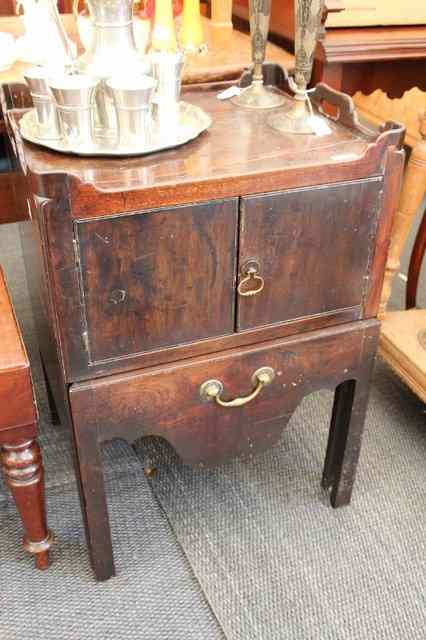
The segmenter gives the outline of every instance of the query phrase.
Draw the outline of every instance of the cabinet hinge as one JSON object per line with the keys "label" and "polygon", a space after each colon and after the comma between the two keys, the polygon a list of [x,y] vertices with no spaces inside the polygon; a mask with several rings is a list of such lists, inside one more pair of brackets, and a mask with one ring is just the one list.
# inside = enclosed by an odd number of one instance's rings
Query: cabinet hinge
{"label": "cabinet hinge", "polygon": [[88,331],[84,331],[82,334],[82,340],[84,349],[88,354],[89,352],[89,344]]}

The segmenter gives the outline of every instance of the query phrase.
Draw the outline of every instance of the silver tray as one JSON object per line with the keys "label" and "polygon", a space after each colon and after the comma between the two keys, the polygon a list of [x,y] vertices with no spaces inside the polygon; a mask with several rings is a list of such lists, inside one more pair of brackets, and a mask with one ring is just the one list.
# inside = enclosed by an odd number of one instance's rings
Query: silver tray
{"label": "silver tray", "polygon": [[25,140],[62,153],[84,156],[137,156],[151,153],[180,146],[196,138],[212,124],[211,117],[200,108],[194,105],[181,101],[180,106],[180,116],[178,126],[172,130],[162,130],[156,127],[154,123],[150,144],[136,148],[132,147],[122,147],[118,146],[114,137],[106,137],[101,130],[94,130],[94,142],[84,147],[76,148],[71,146],[62,139],[47,139],[39,137],[39,130],[35,108],[26,112],[19,122],[21,135]]}

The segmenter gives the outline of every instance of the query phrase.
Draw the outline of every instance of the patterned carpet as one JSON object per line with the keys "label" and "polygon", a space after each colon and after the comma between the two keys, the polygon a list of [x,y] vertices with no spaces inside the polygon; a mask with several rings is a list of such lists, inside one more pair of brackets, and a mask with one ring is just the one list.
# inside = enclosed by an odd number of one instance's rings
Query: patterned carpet
{"label": "patterned carpet", "polygon": [[[36,572],[19,546],[20,526],[14,505],[4,487],[0,486],[0,638],[16,640],[28,635],[36,640],[136,639],[151,640],[210,639],[249,640],[424,640],[426,624],[426,409],[382,363],[378,363],[367,422],[367,431],[351,508],[333,511],[319,485],[332,395],[326,392],[307,397],[299,408],[277,447],[251,462],[233,461],[216,469],[196,473],[182,465],[170,447],[153,439],[138,442],[134,449],[119,441],[105,446],[105,470],[118,576],[104,585],[94,583],[88,564],[78,501],[71,465],[68,435],[62,428],[50,425],[16,227],[0,227],[0,261],[5,269],[31,358],[41,413],[41,437],[46,467],[49,522],[59,536],[49,573]],[[141,469],[147,461],[159,469],[149,484]]]}

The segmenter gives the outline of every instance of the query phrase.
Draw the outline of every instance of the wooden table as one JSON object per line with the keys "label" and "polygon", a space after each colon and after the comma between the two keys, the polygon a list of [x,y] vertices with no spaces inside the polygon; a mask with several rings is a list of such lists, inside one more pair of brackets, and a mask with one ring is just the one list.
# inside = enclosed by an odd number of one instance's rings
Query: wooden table
{"label": "wooden table", "polygon": [[0,466],[3,470],[6,483],[13,496],[25,530],[23,545],[26,550],[36,556],[36,566],[40,569],[48,569],[49,550],[53,542],[53,534],[47,529],[44,493],[44,476],[41,452],[36,439],[38,428],[38,416],[34,398],[29,362],[7,289],[3,273],[0,267],[0,333],[1,337],[0,356]]}
{"label": "wooden table", "polygon": [[[208,47],[207,55],[200,56],[188,56],[184,71],[184,83],[188,84],[213,81],[238,79],[246,68],[251,65],[251,45],[250,38],[245,34],[237,30],[212,26],[211,20],[202,17],[206,43]],[[291,70],[294,65],[294,57],[280,47],[268,42],[266,59]],[[23,71],[29,65],[18,62],[10,69],[0,73],[0,84],[24,82]],[[17,37],[23,34],[23,28],[22,21],[17,17],[0,17],[0,31],[6,31]],[[77,44],[81,51],[81,48],[73,16],[69,15],[61,16],[68,34]]]}
{"label": "wooden table", "polygon": [[139,158],[115,160],[67,157],[22,142],[18,126],[20,113],[12,118],[13,135],[32,210],[32,220],[22,224],[23,247],[42,356],[59,413],[72,429],[90,556],[96,577],[103,581],[115,573],[101,458],[101,442],[118,437],[132,441],[145,434],[167,438],[186,463],[204,466],[238,455],[251,455],[274,444],[304,395],[323,387],[337,391],[322,482],[336,508],[350,502],[360,448],[371,373],[380,327],[376,319],[391,222],[402,171],[401,128],[392,128],[378,135],[365,132],[355,120],[349,100],[320,86],[312,98],[317,105],[325,100],[338,106],[341,121],[330,123],[332,134],[326,138],[279,135],[266,122],[268,114],[241,109],[216,99],[217,87],[201,86],[185,89],[185,99],[202,107],[213,116],[212,128],[182,148]]}

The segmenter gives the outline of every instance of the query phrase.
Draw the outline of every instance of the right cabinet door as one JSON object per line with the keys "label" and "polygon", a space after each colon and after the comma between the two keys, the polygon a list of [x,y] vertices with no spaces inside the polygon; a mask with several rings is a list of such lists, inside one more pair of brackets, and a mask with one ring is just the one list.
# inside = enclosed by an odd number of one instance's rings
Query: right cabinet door
{"label": "right cabinet door", "polygon": [[353,318],[361,318],[363,304],[368,287],[369,274],[374,253],[377,222],[381,206],[383,181],[380,177],[243,198],[241,203],[238,308],[237,329],[242,330],[272,324],[317,317],[321,326],[321,317],[351,313]]}

